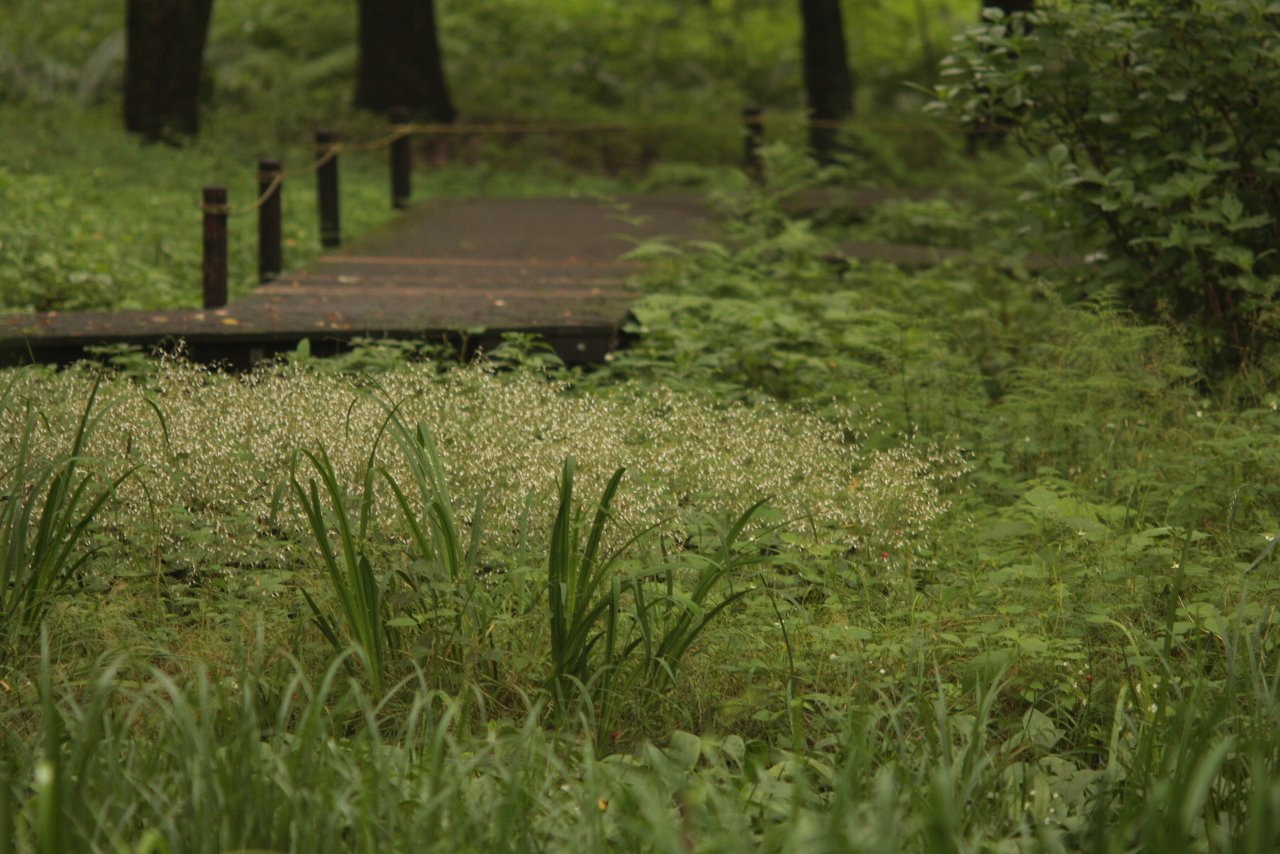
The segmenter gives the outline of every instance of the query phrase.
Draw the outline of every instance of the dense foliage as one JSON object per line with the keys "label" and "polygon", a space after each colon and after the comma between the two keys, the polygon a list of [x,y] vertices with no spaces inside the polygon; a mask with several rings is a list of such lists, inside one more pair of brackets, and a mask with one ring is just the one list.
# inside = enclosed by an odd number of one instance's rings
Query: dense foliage
{"label": "dense foliage", "polygon": [[1150,318],[1169,318],[1191,324],[1216,362],[1238,363],[1255,357],[1277,330],[1275,301],[1280,281],[1280,146],[1280,8],[1263,0],[1226,0],[1222,2],[1139,0],[1113,4],[1064,4],[1007,20],[999,16],[966,34],[949,62],[938,94],[955,112],[981,129],[1009,128],[1030,148],[1047,156],[1042,175],[1049,198],[1072,205],[1071,226],[1105,240],[1110,259],[1093,283],[1118,282],[1126,304]]}
{"label": "dense foliage", "polygon": [[[15,628],[5,655],[7,809],[24,848],[70,839],[98,848],[148,842],[186,848],[272,847],[416,846],[426,832],[450,847],[704,844],[802,848],[818,840],[858,848],[1018,844],[1131,850],[1202,842],[1262,852],[1273,845],[1277,810],[1274,542],[1280,523],[1277,388],[1253,387],[1254,407],[1203,394],[1180,341],[1101,302],[1067,307],[1018,276],[967,261],[913,274],[882,265],[832,264],[827,227],[784,215],[778,204],[805,178],[802,160],[771,151],[772,184],[725,195],[736,221],[724,243],[642,249],[659,260],[637,311],[639,342],[600,370],[547,379],[537,351],[516,340],[485,369],[403,364],[398,347],[371,347],[333,364],[305,354],[244,381],[179,364],[116,357],[125,373],[102,384],[77,469],[92,476],[86,497],[108,493],[71,590],[49,589],[44,653],[34,620]],[[6,376],[9,449],[32,471],[59,471],[93,388],[92,372],[23,371]],[[925,230],[930,211],[952,229],[958,214],[942,202],[885,209],[874,228]],[[483,803],[520,819],[471,821]]]}
{"label": "dense foliage", "polygon": [[[344,358],[316,360],[308,347],[241,377],[120,348],[72,369],[25,368],[0,374],[0,851],[911,850],[1276,851],[1280,846],[1280,563],[1280,385],[1269,365],[1218,378],[1200,369],[1197,336],[1134,311],[1114,290],[1146,281],[1124,266],[1029,275],[1020,257],[1031,241],[1056,241],[1065,217],[1036,223],[1006,151],[959,162],[957,141],[926,139],[957,198],[890,199],[870,211],[841,204],[844,190],[910,155],[897,136],[859,136],[857,156],[821,169],[783,144],[767,147],[762,186],[740,175],[668,163],[646,180],[712,178],[725,227],[718,241],[645,243],[631,344],[591,371],[567,369],[535,343],[515,335],[478,365],[455,365],[418,342],[365,342]],[[200,143],[182,151],[137,147],[104,111],[40,113],[29,103],[4,106],[0,121],[26,130],[0,152],[0,288],[9,307],[182,304],[196,188],[211,175],[248,188],[252,164],[234,159],[320,102],[294,92],[274,123],[226,112]],[[500,167],[461,164],[423,176],[429,193],[568,191],[622,186],[538,161],[526,150]],[[967,256],[917,271],[847,259],[837,251],[848,238],[908,240],[971,249]],[[384,176],[353,157],[342,166],[365,226],[386,215]],[[288,188],[288,236],[314,244],[313,210]],[[593,4],[481,2],[480,11],[589,13]],[[257,6],[255,25],[306,16],[282,2]],[[313,37],[350,12],[326,1],[315,5]],[[818,181],[835,183],[822,210],[794,213]],[[1215,234],[1223,197],[1207,188],[1201,226]],[[766,5],[717,1],[683,6],[691,15]],[[677,7],[628,3],[636,19]],[[1088,299],[1067,300],[1087,276],[1099,285]],[[68,25],[51,14],[29,23],[53,32]],[[115,19],[84,14],[87,34]]]}

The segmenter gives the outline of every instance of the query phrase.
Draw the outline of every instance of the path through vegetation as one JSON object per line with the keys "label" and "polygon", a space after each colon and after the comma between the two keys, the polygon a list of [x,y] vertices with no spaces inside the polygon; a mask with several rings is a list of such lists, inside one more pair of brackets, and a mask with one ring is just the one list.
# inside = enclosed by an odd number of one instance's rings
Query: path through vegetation
{"label": "path through vegetation", "polygon": [[540,335],[568,361],[596,361],[614,347],[634,296],[624,281],[637,266],[619,258],[642,240],[662,234],[686,238],[710,235],[709,213],[697,195],[671,195],[608,200],[584,198],[450,200],[423,203],[363,240],[325,256],[309,268],[285,274],[224,309],[13,314],[0,320],[0,353],[10,361],[67,361],[81,356],[86,345],[127,343],[151,346],[184,339],[193,357],[244,366],[294,347],[307,338],[321,351],[339,349],[359,337],[398,337],[425,340],[457,339],[467,332],[472,345],[498,341],[503,332],[515,331]]}

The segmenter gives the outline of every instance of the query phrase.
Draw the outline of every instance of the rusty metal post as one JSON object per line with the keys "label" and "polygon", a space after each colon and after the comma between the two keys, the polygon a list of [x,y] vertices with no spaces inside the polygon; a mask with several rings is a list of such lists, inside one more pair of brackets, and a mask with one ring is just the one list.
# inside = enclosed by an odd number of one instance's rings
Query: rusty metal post
{"label": "rusty metal post", "polygon": [[341,243],[339,207],[338,157],[333,150],[337,142],[337,135],[331,130],[316,130],[315,135],[316,159],[328,158],[317,170],[317,188],[321,243],[323,248],[337,248]]}
{"label": "rusty metal post", "polygon": [[207,309],[221,308],[227,304],[227,220],[228,216],[227,193],[225,187],[205,187],[203,193],[203,307]]}
{"label": "rusty metal post", "polygon": [[764,175],[763,160],[761,152],[765,138],[764,109],[758,106],[748,106],[743,109],[742,113],[744,125],[744,169],[753,180],[762,182]]}
{"label": "rusty metal post", "polygon": [[[406,134],[393,141],[390,148],[391,192],[392,209],[403,209],[408,207],[411,194],[411,172],[412,168],[411,143],[411,136]],[[390,120],[394,126],[408,125],[411,117],[407,110],[397,108],[390,113]]]}
{"label": "rusty metal post", "polygon": [[263,160],[258,162],[258,194],[262,202],[259,208],[258,230],[259,250],[259,281],[265,283],[273,280],[282,271],[282,185],[281,181],[282,167],[280,160]]}

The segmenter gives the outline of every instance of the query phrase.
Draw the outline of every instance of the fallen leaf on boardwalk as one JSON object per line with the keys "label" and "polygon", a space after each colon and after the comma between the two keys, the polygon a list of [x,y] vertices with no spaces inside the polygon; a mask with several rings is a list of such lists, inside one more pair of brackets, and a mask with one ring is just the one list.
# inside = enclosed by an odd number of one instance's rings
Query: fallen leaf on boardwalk
{"label": "fallen leaf on boardwalk", "polygon": [[237,319],[229,317],[221,318],[221,323],[225,325],[239,325],[240,321]]}

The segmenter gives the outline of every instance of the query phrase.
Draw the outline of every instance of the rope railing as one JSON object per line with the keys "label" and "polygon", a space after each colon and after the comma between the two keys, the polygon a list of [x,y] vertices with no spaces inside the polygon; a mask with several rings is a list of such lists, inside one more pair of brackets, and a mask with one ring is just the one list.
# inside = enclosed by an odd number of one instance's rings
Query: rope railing
{"label": "rope railing", "polygon": [[218,204],[202,203],[201,210],[205,213],[219,214],[231,218],[240,217],[259,210],[282,184],[285,177],[284,173],[279,173],[272,180],[270,184],[253,203],[245,207],[233,209],[224,204]]}
{"label": "rope railing", "polygon": [[407,207],[411,194],[411,141],[413,137],[482,135],[611,133],[653,130],[679,130],[736,129],[743,135],[743,168],[757,181],[763,178],[762,150],[769,127],[793,126],[834,131],[843,129],[885,133],[921,133],[927,129],[920,125],[768,115],[759,107],[746,107],[738,120],[720,119],[701,120],[513,123],[509,122],[466,124],[412,123],[402,110],[391,114],[392,128],[386,135],[362,142],[342,142],[332,130],[315,131],[315,159],[301,170],[285,172],[278,161],[259,161],[257,198],[241,209],[228,206],[226,187],[205,187],[201,207],[204,217],[203,301],[205,308],[220,308],[227,302],[227,219],[259,213],[259,280],[265,284],[282,271],[281,196],[285,180],[316,175],[321,244],[327,250],[341,245],[338,182],[338,157],[341,152],[366,153],[390,148],[391,204],[396,209]]}
{"label": "rope railing", "polygon": [[254,202],[240,208],[231,208],[225,205],[202,203],[201,210],[206,213],[220,214],[232,218],[244,216],[259,210],[282,185],[285,179],[303,177],[313,174],[344,150],[376,150],[376,148],[363,149],[340,145],[335,145],[330,148],[325,155],[303,170],[286,172],[277,171]]}

